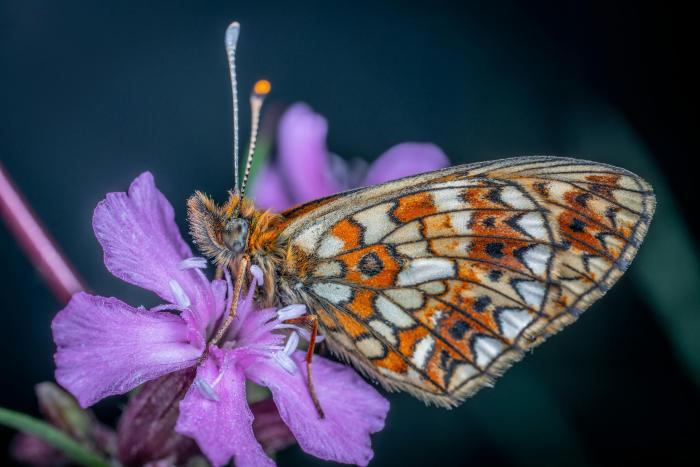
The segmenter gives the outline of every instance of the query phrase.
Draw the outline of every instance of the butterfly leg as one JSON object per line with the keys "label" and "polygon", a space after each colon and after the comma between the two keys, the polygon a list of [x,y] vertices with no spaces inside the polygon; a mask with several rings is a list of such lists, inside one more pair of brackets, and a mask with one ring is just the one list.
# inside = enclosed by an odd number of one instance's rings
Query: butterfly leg
{"label": "butterfly leg", "polygon": [[309,393],[319,416],[319,418],[324,419],[325,415],[317,396],[317,394],[313,383],[312,370],[312,363],[318,330],[318,321],[315,315],[306,315],[301,317],[288,320],[285,323],[309,325],[311,328],[308,348],[306,358],[307,382]]}
{"label": "butterfly leg", "polygon": [[215,345],[222,339],[226,331],[233,321],[235,317],[242,289],[243,285],[243,279],[247,271],[250,261],[248,256],[242,256],[240,261],[238,270],[236,274],[234,285],[234,293],[233,298],[229,312],[224,321],[213,338],[209,341],[209,345]]}

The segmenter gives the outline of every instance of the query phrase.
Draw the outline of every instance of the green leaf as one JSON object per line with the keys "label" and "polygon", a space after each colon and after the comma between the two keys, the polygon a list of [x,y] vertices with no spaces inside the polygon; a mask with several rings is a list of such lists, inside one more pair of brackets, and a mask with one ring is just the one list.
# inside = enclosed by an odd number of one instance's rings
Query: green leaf
{"label": "green leaf", "polygon": [[79,465],[94,467],[109,467],[109,463],[106,459],[82,446],[71,438],[68,435],[49,424],[25,414],[16,412],[0,407],[0,424],[10,427],[22,432],[36,437],[56,448]]}

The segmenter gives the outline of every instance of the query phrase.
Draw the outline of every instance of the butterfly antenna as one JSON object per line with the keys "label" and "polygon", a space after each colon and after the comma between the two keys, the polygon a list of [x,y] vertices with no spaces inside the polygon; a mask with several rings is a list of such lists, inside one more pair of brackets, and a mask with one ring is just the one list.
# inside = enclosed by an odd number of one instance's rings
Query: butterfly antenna
{"label": "butterfly antenna", "polygon": [[265,80],[259,80],[255,85],[250,98],[251,110],[251,129],[250,140],[246,160],[246,164],[241,189],[241,196],[245,195],[246,187],[250,172],[255,149],[260,120],[261,110],[264,100],[271,89],[271,85],[269,81]]}
{"label": "butterfly antenna", "polygon": [[225,45],[229,68],[232,91],[233,119],[233,151],[234,173],[234,188],[235,192],[239,193],[239,170],[238,166],[239,158],[239,126],[238,113],[239,115],[236,72],[235,65],[235,55],[238,39],[240,32],[240,24],[237,22],[232,22],[227,28],[225,36]]}

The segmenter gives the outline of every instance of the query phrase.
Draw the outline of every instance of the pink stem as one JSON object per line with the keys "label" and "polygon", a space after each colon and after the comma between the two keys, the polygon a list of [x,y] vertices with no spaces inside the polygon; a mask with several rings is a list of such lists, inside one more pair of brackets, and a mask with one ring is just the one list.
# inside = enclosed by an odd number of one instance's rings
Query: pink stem
{"label": "pink stem", "polygon": [[66,303],[74,293],[85,289],[83,283],[34,214],[29,206],[15,186],[5,168],[0,163],[0,215],[34,265],[42,275],[55,295],[62,303]]}

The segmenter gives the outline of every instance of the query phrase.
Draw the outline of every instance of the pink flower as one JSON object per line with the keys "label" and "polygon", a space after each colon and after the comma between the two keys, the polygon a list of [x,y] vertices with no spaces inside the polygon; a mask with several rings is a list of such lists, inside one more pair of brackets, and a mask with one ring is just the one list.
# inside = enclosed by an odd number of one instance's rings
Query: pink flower
{"label": "pink flower", "polygon": [[240,303],[235,321],[220,344],[209,347],[206,359],[198,363],[211,336],[233,297],[230,279],[209,281],[201,270],[207,264],[202,258],[195,258],[176,227],[172,207],[156,187],[150,173],[144,173],[133,182],[128,193],[112,193],[96,207],[93,219],[95,233],[104,250],[105,265],[114,275],[128,282],[154,292],[167,302],[152,309],[134,308],[117,299],[78,293],[54,319],[52,326],[56,346],[56,380],[86,407],[110,395],[122,394],[148,381],[196,365],[196,376],[180,405],[176,431],[193,438],[214,465],[223,465],[233,458],[237,466],[256,465],[274,465],[253,434],[253,415],[246,400],[245,381],[249,380],[269,388],[280,415],[305,451],[322,459],[366,465],[373,456],[369,434],[383,429],[389,403],[351,369],[318,356],[313,361],[315,386],[326,415],[323,420],[318,417],[307,388],[303,353],[296,350],[300,334],[283,321],[305,313],[304,306],[296,305],[282,309],[253,310],[253,292],[256,280]]}
{"label": "pink flower", "polygon": [[260,173],[253,189],[254,198],[258,207],[282,211],[294,205],[320,198],[353,188],[377,184],[404,177],[435,170],[448,166],[450,161],[436,145],[421,143],[402,143],[391,148],[383,154],[367,169],[365,162],[357,160],[349,164],[339,157],[330,153],[326,147],[327,121],[304,103],[296,103],[285,112],[280,121],[278,132],[278,151],[276,163],[267,164]]}

